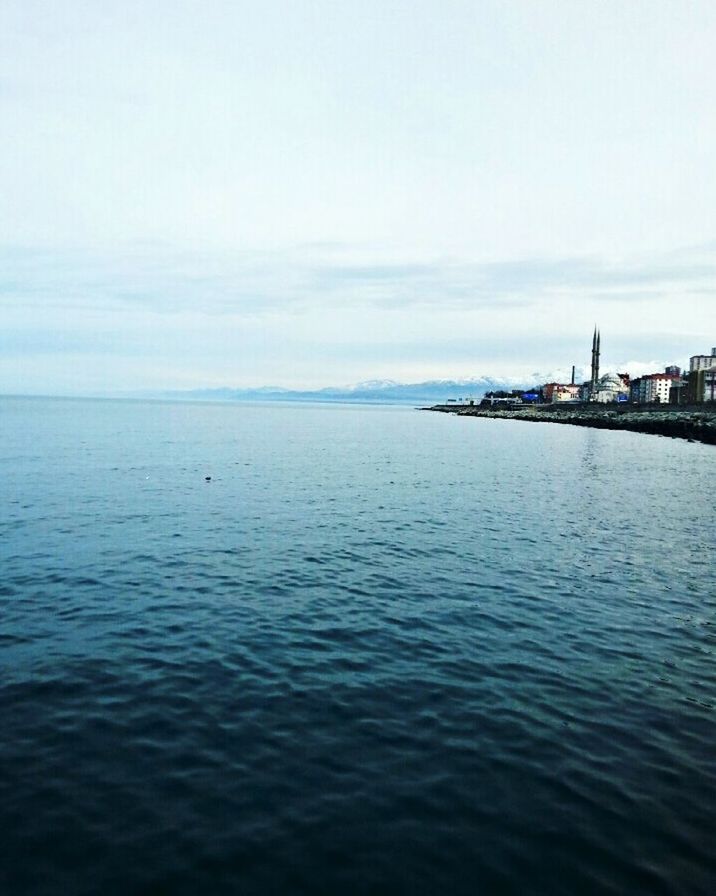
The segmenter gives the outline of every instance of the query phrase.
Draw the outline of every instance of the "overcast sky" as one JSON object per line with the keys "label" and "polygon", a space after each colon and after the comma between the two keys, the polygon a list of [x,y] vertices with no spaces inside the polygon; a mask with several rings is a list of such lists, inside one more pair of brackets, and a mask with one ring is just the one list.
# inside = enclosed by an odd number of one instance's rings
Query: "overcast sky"
{"label": "overcast sky", "polygon": [[714,0],[398,0],[141,0],[1,0],[0,16],[0,392],[55,393],[234,385],[318,386],[381,378],[402,380],[516,374],[588,365],[592,327],[600,323],[604,367],[681,363],[716,344],[716,8]]}

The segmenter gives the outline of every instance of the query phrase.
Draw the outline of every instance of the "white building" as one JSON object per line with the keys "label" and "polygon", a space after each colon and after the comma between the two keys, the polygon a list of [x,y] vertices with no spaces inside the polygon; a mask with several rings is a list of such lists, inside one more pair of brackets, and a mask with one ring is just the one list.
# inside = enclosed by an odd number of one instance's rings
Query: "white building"
{"label": "white building", "polygon": [[483,398],[481,404],[489,403],[491,406],[496,405],[518,405],[523,403],[522,398],[518,396],[500,397],[491,396]]}
{"label": "white building", "polygon": [[575,402],[579,400],[579,386],[572,384],[563,384],[552,382],[542,386],[544,401],[548,403]]}
{"label": "white building", "polygon": [[[628,396],[629,388],[626,382],[615,373],[607,373],[597,381],[597,388],[593,400],[602,403],[615,402],[620,400],[620,396]],[[668,398],[668,389],[667,391],[667,400]]]}
{"label": "white building", "polygon": [[648,403],[669,403],[671,386],[682,382],[681,375],[678,368],[672,366],[662,373],[647,374],[631,382],[630,397],[632,402],[643,404]]}
{"label": "white building", "polygon": [[711,355],[695,355],[690,358],[690,371],[697,371],[703,369],[708,369],[716,367],[716,346],[711,351]]}
{"label": "white building", "polygon": [[663,374],[654,374],[648,375],[642,378],[645,384],[644,393],[644,403],[663,403],[665,404],[669,402],[669,391],[672,384],[677,378],[665,373]]}

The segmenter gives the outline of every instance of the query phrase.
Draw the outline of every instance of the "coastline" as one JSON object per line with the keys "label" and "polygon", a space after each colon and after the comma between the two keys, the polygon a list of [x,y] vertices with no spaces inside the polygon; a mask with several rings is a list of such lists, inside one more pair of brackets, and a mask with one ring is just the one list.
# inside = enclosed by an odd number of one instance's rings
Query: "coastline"
{"label": "coastline", "polygon": [[582,404],[566,406],[545,405],[502,409],[472,406],[438,405],[422,409],[463,416],[521,420],[528,422],[555,423],[605,429],[631,431],[683,439],[716,445],[716,408],[694,405],[684,407],[672,406],[620,407]]}

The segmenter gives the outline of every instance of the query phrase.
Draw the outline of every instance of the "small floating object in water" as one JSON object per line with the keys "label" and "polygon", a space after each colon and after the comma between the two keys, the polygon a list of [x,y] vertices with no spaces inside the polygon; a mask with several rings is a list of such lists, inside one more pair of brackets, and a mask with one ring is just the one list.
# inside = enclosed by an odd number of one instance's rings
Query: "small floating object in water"
{"label": "small floating object in water", "polygon": [[210,476],[205,476],[205,481],[209,482],[213,478]]}

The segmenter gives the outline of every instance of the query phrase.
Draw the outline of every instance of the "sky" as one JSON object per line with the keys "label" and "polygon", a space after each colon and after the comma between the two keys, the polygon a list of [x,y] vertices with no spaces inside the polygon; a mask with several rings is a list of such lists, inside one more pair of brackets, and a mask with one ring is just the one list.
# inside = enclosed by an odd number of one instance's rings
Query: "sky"
{"label": "sky", "polygon": [[0,393],[87,394],[140,390],[271,386],[310,388],[384,378],[401,381],[527,374],[588,366],[594,324],[602,330],[602,367],[641,373],[708,351],[716,342],[716,7],[713,0],[287,0],[122,0],[2,0],[0,21]]}

